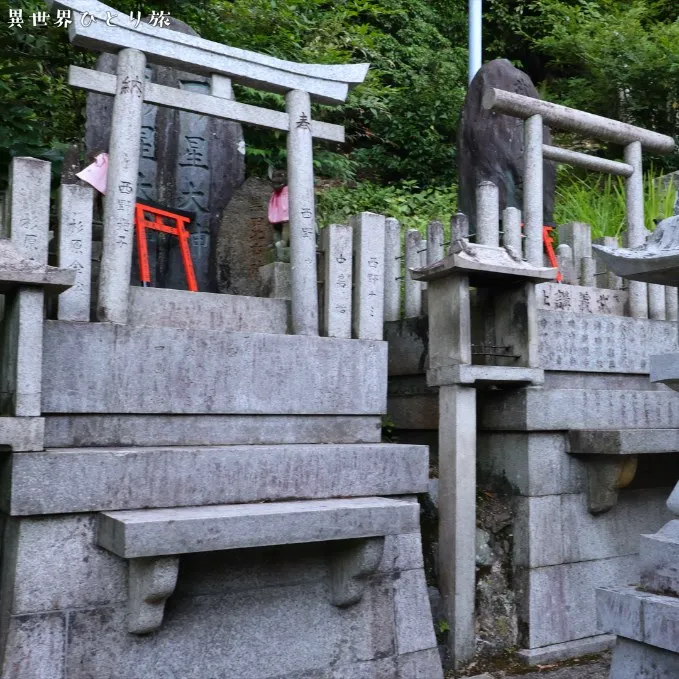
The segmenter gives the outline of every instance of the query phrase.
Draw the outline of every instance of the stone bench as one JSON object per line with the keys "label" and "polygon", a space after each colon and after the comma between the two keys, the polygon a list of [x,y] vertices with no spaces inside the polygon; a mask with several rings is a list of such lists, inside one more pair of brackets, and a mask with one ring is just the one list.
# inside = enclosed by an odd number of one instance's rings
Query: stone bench
{"label": "stone bench", "polygon": [[128,626],[131,633],[146,633],[158,629],[162,622],[165,602],[174,590],[177,579],[180,554],[327,541],[346,541],[332,550],[332,604],[343,607],[360,601],[367,582],[366,578],[376,570],[382,558],[385,536],[419,531],[419,506],[416,500],[393,499],[378,497],[357,498],[226,505],[107,512],[100,514],[97,541],[100,546],[130,561]]}
{"label": "stone bench", "polygon": [[587,464],[588,484],[588,501],[590,511],[595,514],[601,513],[613,507],[617,503],[618,491],[632,481],[636,472],[638,455],[679,452],[679,429],[664,428],[660,429],[610,429],[606,430],[584,429],[573,429],[568,431],[568,445],[567,449],[570,454],[582,455]]}

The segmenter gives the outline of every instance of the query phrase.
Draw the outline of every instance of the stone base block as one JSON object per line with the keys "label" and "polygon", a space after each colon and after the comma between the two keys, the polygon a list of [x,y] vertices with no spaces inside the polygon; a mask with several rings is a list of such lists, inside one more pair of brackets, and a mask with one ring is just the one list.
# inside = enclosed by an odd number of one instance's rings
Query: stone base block
{"label": "stone base block", "polygon": [[6,447],[15,452],[32,451],[40,451],[44,449],[44,436],[45,422],[43,417],[0,417],[0,448]]}
{"label": "stone base block", "polygon": [[385,536],[381,562],[365,582],[365,593],[357,603],[341,608],[332,604],[334,543],[319,543],[181,555],[176,588],[166,601],[163,626],[152,634],[136,635],[129,633],[128,563],[95,545],[93,515],[8,519],[2,556],[3,588],[1,606],[6,611],[7,639],[0,666],[1,679],[218,679],[438,679],[443,678],[427,595],[419,532]]}
{"label": "stone base block", "polygon": [[618,638],[614,649],[610,675],[610,679],[676,679],[679,675],[679,655],[674,653],[623,638]]}
{"label": "stone base block", "polygon": [[548,663],[557,662],[592,654],[600,653],[613,647],[616,637],[612,635],[598,635],[563,643],[555,644],[538,648],[520,650],[517,654],[520,660],[530,666],[534,666]]}
{"label": "stone base block", "polygon": [[672,596],[679,597],[679,520],[674,520],[669,522],[654,535],[641,535],[640,552],[640,580],[643,587],[648,590]]}

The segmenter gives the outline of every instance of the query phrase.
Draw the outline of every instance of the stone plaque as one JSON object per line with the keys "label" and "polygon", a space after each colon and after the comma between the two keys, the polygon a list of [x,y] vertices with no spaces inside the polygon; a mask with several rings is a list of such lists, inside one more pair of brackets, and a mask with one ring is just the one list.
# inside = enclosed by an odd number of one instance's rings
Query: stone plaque
{"label": "stone plaque", "polygon": [[272,236],[272,227],[268,221],[268,206],[273,187],[269,182],[255,177],[250,177],[234,193],[223,214],[218,237],[217,254],[219,263],[218,290],[225,293],[255,296],[259,295],[261,286],[260,268],[268,263]]}
{"label": "stone plaque", "polygon": [[650,320],[616,316],[603,316],[543,310],[538,312],[540,367],[550,370],[649,374],[649,355],[666,353],[677,346],[677,327],[675,322]]}
{"label": "stone plaque", "polygon": [[562,311],[575,313],[620,316],[624,316],[628,296],[626,291],[604,289],[573,285],[567,285],[549,282],[536,285],[538,309],[552,311]]}

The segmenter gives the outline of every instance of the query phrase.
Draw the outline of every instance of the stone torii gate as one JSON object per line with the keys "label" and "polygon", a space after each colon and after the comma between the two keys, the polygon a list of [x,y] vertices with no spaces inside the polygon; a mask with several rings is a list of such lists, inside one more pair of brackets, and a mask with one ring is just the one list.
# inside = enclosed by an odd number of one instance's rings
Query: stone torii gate
{"label": "stone torii gate", "polygon": [[[125,323],[127,319],[128,293],[132,257],[134,211],[137,192],[138,168],[143,102],[289,132],[287,157],[289,189],[292,295],[292,330],[294,334],[318,335],[318,319],[315,222],[312,138],[344,142],[344,127],[311,120],[311,102],[339,104],[345,101],[349,87],[363,81],[369,64],[334,65],[302,64],[286,61],[143,23],[136,24],[129,17],[96,0],[59,0],[49,4],[72,10],[69,38],[74,45],[99,51],[118,53],[117,76],[70,66],[69,83],[77,87],[114,96],[108,175],[108,189],[104,204],[104,232],[97,315],[101,322]],[[144,81],[146,60],[211,77],[210,95],[163,86]],[[263,90],[285,94],[286,111],[282,112],[235,102],[231,81]]]}

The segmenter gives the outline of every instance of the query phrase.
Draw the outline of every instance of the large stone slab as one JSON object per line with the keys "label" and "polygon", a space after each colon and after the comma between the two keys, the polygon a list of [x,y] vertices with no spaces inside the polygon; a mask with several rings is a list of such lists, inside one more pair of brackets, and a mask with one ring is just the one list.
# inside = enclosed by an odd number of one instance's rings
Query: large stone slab
{"label": "large stone slab", "polygon": [[517,584],[519,588],[520,623],[527,625],[527,634],[524,640],[526,647],[531,648],[546,646],[598,635],[607,630],[597,626],[595,592],[597,588],[611,586],[621,583],[632,582],[638,578],[636,555],[544,567],[520,571],[518,575]]}
{"label": "large stone slab", "polygon": [[152,509],[112,512],[100,514],[97,541],[99,545],[124,558],[131,558],[247,548],[264,546],[362,538],[415,531],[419,525],[419,505],[416,501],[398,500],[376,497],[227,505],[165,509]]}
{"label": "large stone slab", "polygon": [[180,290],[153,288],[146,288],[131,286],[128,313],[128,324],[133,326],[156,327],[169,327],[185,329],[201,329],[226,332],[246,332],[286,334],[288,330],[289,303],[285,300],[209,293],[196,293]]}
{"label": "large stone slab", "polygon": [[124,449],[59,449],[42,453],[24,453],[7,460],[2,470],[4,487],[11,487],[11,494],[3,495],[2,510],[14,515],[84,512],[88,511],[242,503],[277,500],[412,494],[426,492],[428,485],[428,456],[427,447],[393,444],[329,445],[230,446],[222,447]]}
{"label": "large stone slab", "polygon": [[583,371],[623,373],[650,373],[649,355],[662,353],[677,347],[677,327],[675,322],[577,313],[572,313],[542,310],[538,312],[538,321],[540,348],[540,366],[546,370]]}
{"label": "large stone slab", "polygon": [[386,410],[386,342],[262,334],[228,333],[194,329],[153,328],[47,321],[44,338],[42,411],[47,413],[262,414],[380,414]]}
{"label": "large stone slab", "polygon": [[45,443],[40,439],[31,439],[37,447],[27,447],[20,450],[41,450],[49,448],[105,446],[181,446],[251,444],[335,443],[378,443],[381,439],[381,419],[376,416],[355,416],[213,415],[100,415],[77,414],[73,415],[53,415],[45,418]]}
{"label": "large stone slab", "polygon": [[545,389],[530,387],[526,389],[488,394],[481,401],[481,428],[496,430],[531,430],[614,429],[621,428],[637,429],[676,428],[679,424],[679,400],[671,391],[646,391],[555,389]]}
{"label": "large stone slab", "polygon": [[638,679],[642,678],[655,679],[673,679],[679,675],[679,655],[665,650],[619,637],[614,648],[610,675],[610,679]]}

